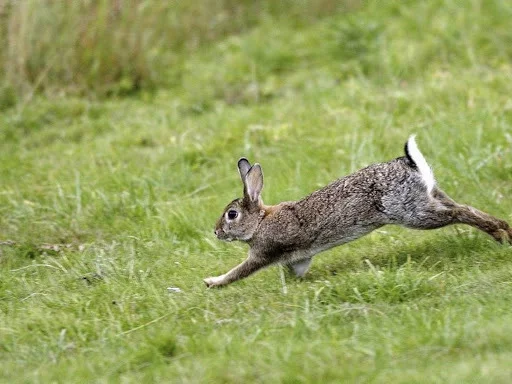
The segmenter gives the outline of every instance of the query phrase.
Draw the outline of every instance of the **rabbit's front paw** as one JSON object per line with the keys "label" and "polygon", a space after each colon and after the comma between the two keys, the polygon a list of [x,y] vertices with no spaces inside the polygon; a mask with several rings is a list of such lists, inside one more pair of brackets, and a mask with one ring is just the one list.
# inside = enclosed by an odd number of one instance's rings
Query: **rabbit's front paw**
{"label": "rabbit's front paw", "polygon": [[207,287],[209,288],[213,287],[220,286],[224,285],[223,281],[224,279],[224,275],[220,275],[222,276],[212,277],[205,278],[204,280],[203,280]]}

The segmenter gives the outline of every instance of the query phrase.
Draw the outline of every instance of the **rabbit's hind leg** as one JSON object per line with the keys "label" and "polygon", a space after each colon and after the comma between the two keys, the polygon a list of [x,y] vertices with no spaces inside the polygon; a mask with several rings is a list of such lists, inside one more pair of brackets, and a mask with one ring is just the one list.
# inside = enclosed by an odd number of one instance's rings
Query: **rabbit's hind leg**
{"label": "rabbit's hind leg", "polygon": [[287,264],[288,269],[298,277],[304,277],[311,263],[312,259],[313,258],[308,258],[295,262],[294,262]]}
{"label": "rabbit's hind leg", "polygon": [[437,188],[433,191],[433,195],[443,206],[452,210],[453,214],[454,223],[460,223],[470,225],[488,234],[497,241],[503,243],[507,242],[512,244],[512,229],[506,221],[497,218],[468,205],[462,205],[455,202],[443,192]]}
{"label": "rabbit's hind leg", "polygon": [[432,193],[433,199],[426,205],[421,207],[417,207],[417,212],[404,220],[404,225],[417,229],[432,229],[458,223],[470,225],[488,234],[499,242],[507,242],[512,243],[512,230],[508,223],[470,206],[458,204],[439,189],[435,188]]}
{"label": "rabbit's hind leg", "polygon": [[463,205],[455,210],[456,214],[455,216],[456,222],[470,225],[483,231],[493,237],[496,241],[504,243],[508,242],[512,244],[512,230],[507,222],[492,216],[475,208],[470,206]]}

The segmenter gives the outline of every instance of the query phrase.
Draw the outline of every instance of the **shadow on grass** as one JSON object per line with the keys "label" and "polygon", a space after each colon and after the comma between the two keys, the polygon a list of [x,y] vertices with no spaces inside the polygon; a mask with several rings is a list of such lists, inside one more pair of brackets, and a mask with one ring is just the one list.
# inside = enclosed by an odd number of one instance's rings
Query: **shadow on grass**
{"label": "shadow on grass", "polygon": [[407,263],[419,264],[423,270],[440,271],[453,267],[471,267],[476,265],[481,266],[485,264],[498,262],[507,256],[507,252],[512,249],[510,246],[499,244],[484,235],[469,233],[449,235],[439,233],[436,237],[425,240],[408,240],[405,234],[401,240],[383,238],[378,241],[352,247],[354,251],[348,259],[344,258],[328,264],[328,272],[333,275],[349,271],[356,271],[360,270],[366,259],[374,265],[384,267],[391,270],[395,270]]}
{"label": "shadow on grass", "polygon": [[364,257],[354,256],[327,264],[325,269],[313,268],[305,280],[323,285],[316,290],[315,301],[321,304],[339,304],[344,302],[366,304],[374,304],[378,303],[391,304],[403,303],[412,300],[444,295],[459,285],[460,271],[467,271],[497,268],[510,255],[510,247],[498,244],[479,235],[475,236],[471,233],[450,236],[442,234],[434,240],[427,240],[414,244],[405,242],[399,246],[394,240],[385,240],[367,246],[359,244],[353,247],[359,253],[364,252]]}

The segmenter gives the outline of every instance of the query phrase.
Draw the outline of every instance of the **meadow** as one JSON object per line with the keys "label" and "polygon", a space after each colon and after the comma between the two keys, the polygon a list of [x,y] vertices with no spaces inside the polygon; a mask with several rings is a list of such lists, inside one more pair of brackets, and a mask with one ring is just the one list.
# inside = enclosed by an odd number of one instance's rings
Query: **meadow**
{"label": "meadow", "polygon": [[[361,382],[391,383],[509,383],[512,378],[512,248],[462,224],[427,232],[387,226],[361,239],[316,256],[306,277],[299,280],[277,265],[221,289],[206,289],[202,279],[224,273],[244,259],[248,248],[244,244],[218,242],[213,233],[214,224],[226,204],[243,193],[235,162],[242,156],[261,163],[265,177],[263,200],[268,204],[298,199],[331,181],[367,165],[403,156],[403,143],[415,132],[418,145],[433,168],[439,186],[455,199],[512,222],[512,5],[504,1],[344,1],[254,2],[208,2],[210,9],[196,1],[175,11],[174,24],[166,24],[173,12],[160,3],[133,0],[138,13],[124,12],[112,31],[104,18],[91,35],[77,33],[69,12],[81,13],[83,9],[38,6],[44,1],[7,2],[0,17],[13,23],[0,23],[0,43],[12,48],[0,50],[0,186],[0,383],[88,382],[267,383]],[[94,14],[101,15],[120,2],[103,0]],[[56,17],[58,21],[42,33],[37,30]],[[136,33],[122,34],[133,27]]]}

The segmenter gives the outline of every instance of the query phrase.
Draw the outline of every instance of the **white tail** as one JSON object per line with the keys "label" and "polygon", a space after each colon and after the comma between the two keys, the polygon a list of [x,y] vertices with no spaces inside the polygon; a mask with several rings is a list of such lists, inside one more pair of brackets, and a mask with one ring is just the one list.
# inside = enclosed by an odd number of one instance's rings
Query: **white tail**
{"label": "white tail", "polygon": [[424,181],[427,188],[428,193],[431,193],[435,185],[435,179],[431,168],[423,155],[420,151],[415,141],[415,135],[411,135],[407,142],[406,147],[406,153],[409,158],[415,163]]}

